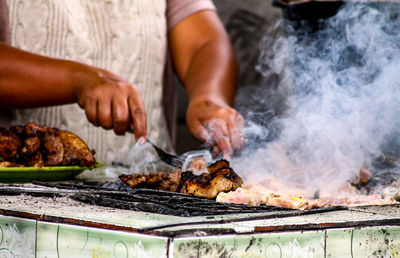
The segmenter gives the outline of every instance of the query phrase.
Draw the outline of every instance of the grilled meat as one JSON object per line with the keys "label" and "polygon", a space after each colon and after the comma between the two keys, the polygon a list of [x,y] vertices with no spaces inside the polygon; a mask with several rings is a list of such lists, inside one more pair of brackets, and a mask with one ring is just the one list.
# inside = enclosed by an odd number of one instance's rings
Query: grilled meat
{"label": "grilled meat", "polygon": [[21,146],[21,141],[19,137],[14,133],[4,128],[0,128],[0,157],[7,160],[11,160],[15,158]]}
{"label": "grilled meat", "polygon": [[264,204],[269,206],[286,207],[284,208],[303,209],[308,208],[309,203],[308,200],[299,195],[295,194],[278,193],[278,192],[265,187],[261,185],[255,185],[247,184],[231,192],[218,194],[217,199],[216,197],[217,202],[222,202],[242,204],[257,206]]}
{"label": "grilled meat", "polygon": [[380,195],[376,194],[374,195],[354,195],[339,197],[326,197],[315,199],[310,201],[310,208],[321,208],[331,206],[352,206],[371,205],[375,205],[392,204],[396,203],[395,199],[390,197],[388,198],[382,198]]}
{"label": "grilled meat", "polygon": [[67,165],[90,166],[95,165],[95,159],[93,154],[90,150],[85,142],[81,138],[74,134],[68,131],[60,130],[59,134],[64,147],[64,152],[62,165]]}
{"label": "grilled meat", "polygon": [[178,188],[180,183],[181,171],[176,172],[168,173],[159,172],[147,175],[138,174],[128,175],[120,175],[120,180],[127,184],[132,188],[138,188],[143,187],[147,188],[152,189],[162,190],[175,192]]}
{"label": "grilled meat", "polygon": [[229,162],[225,160],[221,160],[216,162],[208,167],[208,173],[203,173],[197,176],[190,171],[182,172],[179,171],[170,173],[157,172],[157,173],[146,175],[141,174],[127,175],[121,175],[119,179],[132,188],[140,188],[140,187],[160,190],[164,190],[185,193],[200,197],[205,197],[211,199],[215,198],[220,192],[234,191],[243,183],[242,179],[229,167]]}
{"label": "grilled meat", "polygon": [[21,150],[21,153],[23,157],[30,157],[35,156],[39,149],[41,145],[41,142],[39,136],[34,136],[24,139],[23,144],[23,146]]}
{"label": "grilled meat", "polygon": [[14,133],[20,137],[22,137],[22,135],[24,127],[22,126],[14,126],[16,125],[10,127],[10,131]]}
{"label": "grilled meat", "polygon": [[204,158],[202,157],[197,157],[199,158],[195,158],[190,162],[188,170],[191,171],[196,172],[196,174],[200,172],[206,172],[208,171],[207,166],[207,164]]}
{"label": "grilled meat", "polygon": [[38,133],[44,131],[44,129],[34,123],[27,123],[23,128],[22,133],[23,145],[20,152],[22,157],[23,162],[28,166],[34,166],[39,167],[43,166],[43,158],[39,150],[42,143]]}
{"label": "grilled meat", "polygon": [[45,163],[44,161],[45,166],[56,166],[60,165],[63,161],[64,155],[64,148],[62,140],[58,130],[53,129],[49,128],[46,134],[42,137],[43,145],[43,151],[45,158]]}
{"label": "grilled meat", "polygon": [[1,166],[13,166],[13,164],[20,164],[17,166],[32,166],[36,167],[47,166],[69,165],[90,166],[95,164],[95,159],[93,154],[90,150],[85,142],[73,133],[66,131],[61,131],[55,128],[45,126],[41,126],[34,123],[29,123],[23,126],[12,126],[9,130],[2,128],[0,130],[0,155],[6,162],[0,165]]}
{"label": "grilled meat", "polygon": [[379,195],[365,195],[353,192],[340,195],[334,197],[308,198],[298,194],[293,194],[297,191],[293,188],[293,193],[288,193],[287,191],[279,191],[271,189],[261,185],[254,185],[248,184],[241,187],[234,191],[227,193],[220,192],[216,199],[219,202],[223,202],[258,206],[264,204],[264,205],[282,207],[296,209],[304,209],[321,208],[331,206],[352,206],[367,205],[390,204],[397,202],[392,198],[383,198]]}
{"label": "grilled meat", "polygon": [[44,166],[43,156],[42,155],[40,151],[38,151],[33,155],[35,156],[25,156],[23,161],[26,166],[35,167],[40,167]]}
{"label": "grilled meat", "polygon": [[41,133],[43,134],[44,133],[48,130],[48,127],[42,126],[40,126],[32,122],[27,124],[23,127],[23,131],[22,132],[23,136],[27,138],[36,136]]}
{"label": "grilled meat", "polygon": [[242,180],[229,166],[228,161],[224,160],[220,160],[207,167],[209,173],[203,173],[198,176],[195,175],[190,171],[182,173],[180,192],[195,195],[193,196],[204,197],[211,199],[215,198],[220,192],[224,192],[235,191],[239,186],[243,184]]}

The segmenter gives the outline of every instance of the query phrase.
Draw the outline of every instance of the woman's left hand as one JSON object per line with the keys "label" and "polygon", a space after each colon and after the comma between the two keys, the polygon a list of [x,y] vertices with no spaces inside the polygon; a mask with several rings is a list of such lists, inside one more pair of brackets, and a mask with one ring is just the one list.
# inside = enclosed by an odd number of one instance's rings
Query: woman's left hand
{"label": "woman's left hand", "polygon": [[224,158],[230,160],[234,152],[242,149],[245,143],[245,139],[242,134],[242,131],[244,127],[244,119],[236,110],[225,104],[207,99],[208,100],[190,101],[189,104],[186,116],[187,124],[190,131],[197,139],[210,145],[214,156],[218,156],[222,151]]}

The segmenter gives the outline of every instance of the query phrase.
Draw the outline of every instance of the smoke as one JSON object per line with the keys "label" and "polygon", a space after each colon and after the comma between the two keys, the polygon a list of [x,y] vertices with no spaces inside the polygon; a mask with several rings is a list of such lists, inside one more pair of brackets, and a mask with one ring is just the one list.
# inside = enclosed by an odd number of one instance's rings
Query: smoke
{"label": "smoke", "polygon": [[[265,83],[260,86],[249,86],[240,88],[237,99],[237,107],[247,120],[245,135],[249,142],[240,157],[235,158],[232,162],[234,169],[249,182],[259,182],[271,175],[286,181],[307,186],[309,194],[325,187],[329,183],[333,189],[357,176],[360,168],[364,166],[368,167],[371,159],[383,151],[392,154],[396,154],[400,129],[400,8],[397,4],[381,3],[370,4],[346,3],[335,16],[320,22],[318,32],[305,27],[295,29],[281,20],[267,33],[261,45],[262,52],[257,68],[265,78]],[[275,31],[280,31],[286,26],[287,36],[283,37]]]}

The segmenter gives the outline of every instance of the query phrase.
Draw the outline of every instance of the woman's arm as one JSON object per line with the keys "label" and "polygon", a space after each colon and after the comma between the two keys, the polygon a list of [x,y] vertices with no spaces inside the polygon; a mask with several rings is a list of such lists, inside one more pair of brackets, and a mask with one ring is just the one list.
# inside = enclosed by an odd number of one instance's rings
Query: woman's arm
{"label": "woman's arm", "polygon": [[228,36],[215,11],[207,10],[190,15],[174,27],[169,33],[169,41],[175,68],[178,75],[185,87],[189,100],[189,104],[187,112],[187,124],[192,134],[200,140],[212,144],[217,155],[221,150],[226,157],[230,158],[234,150],[242,148],[244,141],[241,132],[243,125],[243,117],[232,108],[234,99],[238,74],[238,69],[233,50]]}
{"label": "woman's arm", "polygon": [[134,86],[108,71],[79,63],[70,61],[45,57],[17,49],[4,44],[0,42],[0,109],[30,108],[65,104],[76,102],[83,108],[89,121],[97,126],[101,126],[107,129],[113,128],[117,134],[125,133],[133,121],[133,124],[136,138],[147,136],[146,121],[144,108],[137,90]]}

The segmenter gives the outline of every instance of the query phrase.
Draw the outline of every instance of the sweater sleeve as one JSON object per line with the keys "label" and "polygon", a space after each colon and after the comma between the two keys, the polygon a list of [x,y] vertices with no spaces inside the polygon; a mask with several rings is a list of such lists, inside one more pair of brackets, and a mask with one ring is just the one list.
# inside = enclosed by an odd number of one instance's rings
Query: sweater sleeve
{"label": "sweater sleeve", "polygon": [[194,13],[204,10],[215,10],[215,7],[211,0],[167,0],[167,11],[168,29],[170,30],[185,18]]}

